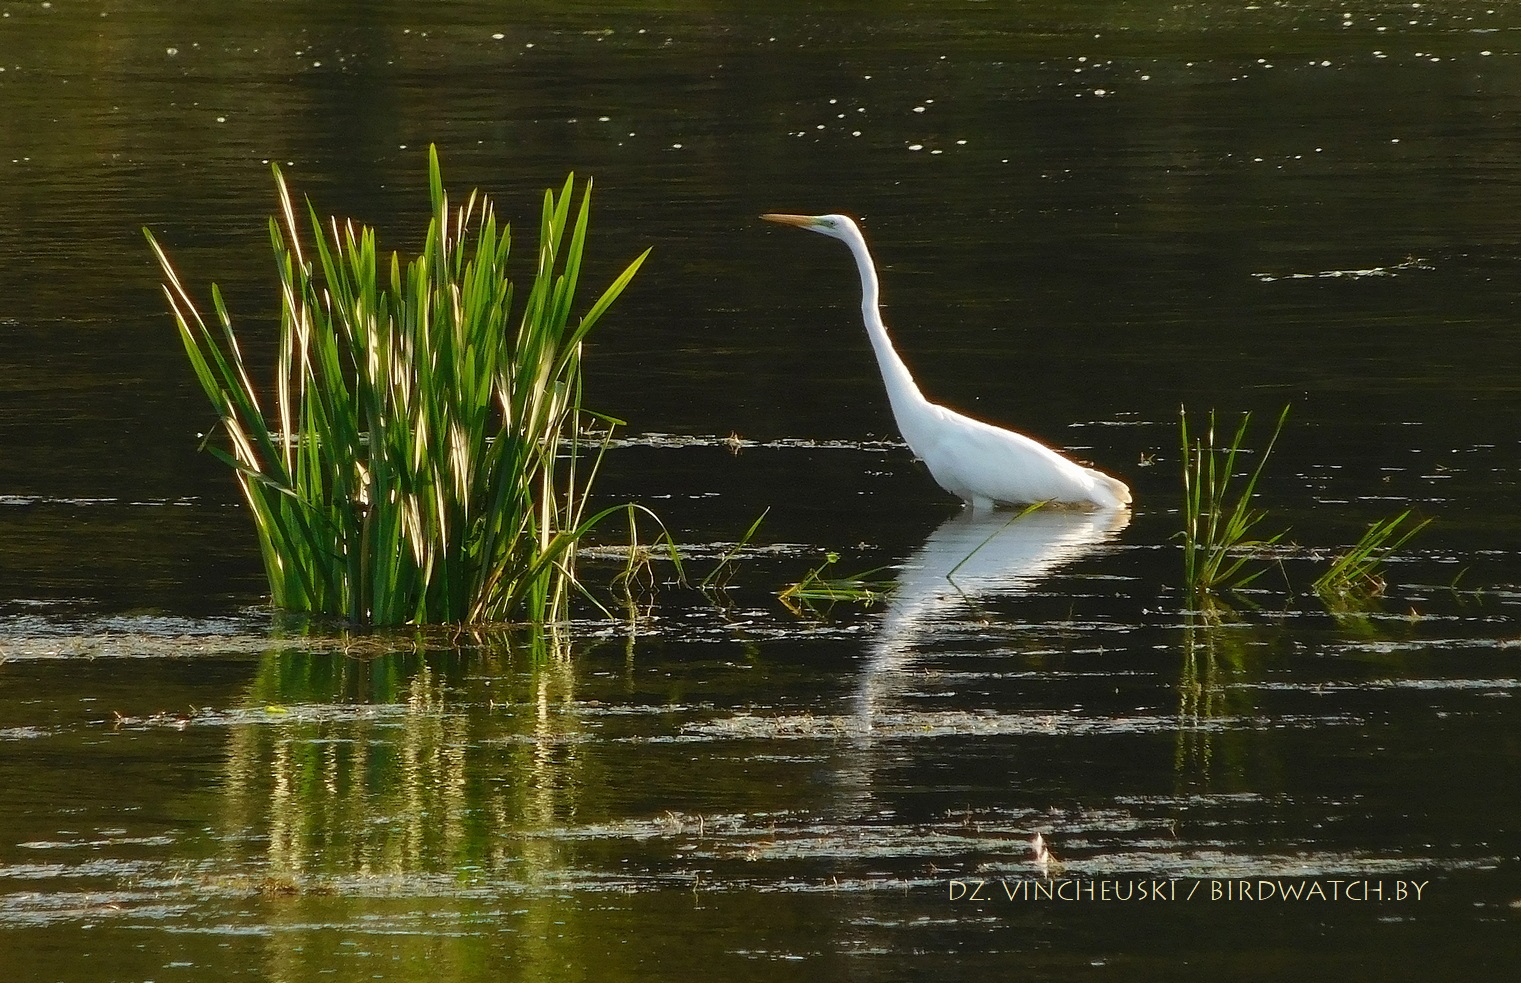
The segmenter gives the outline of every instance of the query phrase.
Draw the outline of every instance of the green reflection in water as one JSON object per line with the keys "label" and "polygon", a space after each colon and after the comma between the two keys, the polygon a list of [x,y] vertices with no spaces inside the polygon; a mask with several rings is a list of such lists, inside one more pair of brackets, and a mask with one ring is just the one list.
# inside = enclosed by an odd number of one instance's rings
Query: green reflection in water
{"label": "green reflection in water", "polygon": [[[573,847],[547,833],[571,821],[586,781],[585,724],[575,706],[575,679],[565,646],[556,639],[541,635],[531,641],[449,652],[397,652],[363,659],[281,651],[264,657],[242,703],[249,720],[231,726],[224,778],[224,829],[234,868],[244,867],[269,908],[265,971],[270,979],[306,979],[314,933],[355,929],[355,923],[382,917],[393,926],[386,942],[398,960],[435,965],[445,975],[477,964],[506,937],[483,929],[505,897],[510,898],[513,957],[527,967],[546,965],[565,943],[576,904],[551,889],[574,864]],[[425,910],[426,931],[402,929]]]}
{"label": "green reflection in water", "polygon": [[1250,690],[1240,684],[1255,678],[1260,653],[1251,651],[1262,644],[1253,625],[1227,619],[1231,612],[1218,600],[1207,600],[1201,610],[1185,612],[1179,691],[1178,727],[1173,764],[1179,783],[1199,784],[1214,790],[1249,789],[1247,753],[1260,749],[1261,743],[1247,724],[1257,710]]}

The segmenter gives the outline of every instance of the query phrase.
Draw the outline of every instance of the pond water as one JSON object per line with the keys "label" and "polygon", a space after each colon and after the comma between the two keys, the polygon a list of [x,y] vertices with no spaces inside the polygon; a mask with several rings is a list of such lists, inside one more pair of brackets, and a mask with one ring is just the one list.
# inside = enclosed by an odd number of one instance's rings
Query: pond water
{"label": "pond water", "polygon": [[[775,978],[1300,979],[1514,979],[1521,917],[1521,393],[1514,317],[1521,288],[1521,8],[1493,3],[875,4],[482,4],[184,5],[57,1],[0,4],[0,786],[0,976],[14,980]],[[139,228],[151,226],[193,284],[220,282],[260,364],[275,298],[267,247],[271,160],[322,210],[379,224],[389,246],[409,251],[422,234],[428,143],[438,144],[450,188],[485,188],[520,229],[570,168],[597,181],[589,278],[603,281],[647,245],[654,255],[594,340],[588,388],[595,405],[628,421],[600,494],[650,505],[705,571],[766,511],[721,593],[701,597],[657,563],[627,623],[586,620],[554,638],[503,632],[356,637],[305,628],[267,610],[256,548],[227,473],[197,447],[214,422],[178,347]],[[1133,513],[964,517],[899,444],[859,320],[853,268],[840,244],[757,221],[776,210],[858,214],[881,267],[889,325],[928,396],[1059,444],[1132,485]],[[1291,530],[1274,570],[1220,613],[1193,612],[1180,586],[1178,406],[1267,421],[1293,407],[1259,490],[1271,527]],[[1303,586],[1371,521],[1409,509],[1434,520],[1389,567],[1387,596],[1366,610],[1329,610]],[[829,552],[896,587],[884,603],[793,614],[774,596]]]}

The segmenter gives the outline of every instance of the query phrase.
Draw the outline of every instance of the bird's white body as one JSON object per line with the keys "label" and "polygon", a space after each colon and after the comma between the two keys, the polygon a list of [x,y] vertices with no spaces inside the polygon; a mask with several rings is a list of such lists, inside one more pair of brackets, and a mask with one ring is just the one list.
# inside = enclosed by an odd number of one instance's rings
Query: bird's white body
{"label": "bird's white body", "polygon": [[880,314],[878,278],[864,238],[854,222],[844,215],[803,216],[770,214],[762,218],[829,235],[846,243],[856,260],[862,284],[862,314],[900,433],[915,455],[925,463],[936,482],[978,511],[996,506],[1049,502],[1109,508],[1123,507],[1132,500],[1126,484],[1096,470],[1075,463],[1029,437],[969,417],[925,399],[892,344]]}

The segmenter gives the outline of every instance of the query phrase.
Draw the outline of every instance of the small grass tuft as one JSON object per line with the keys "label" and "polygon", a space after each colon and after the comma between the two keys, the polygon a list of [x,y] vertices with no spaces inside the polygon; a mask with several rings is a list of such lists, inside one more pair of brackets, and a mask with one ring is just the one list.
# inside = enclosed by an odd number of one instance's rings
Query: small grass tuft
{"label": "small grass tuft", "polygon": [[793,614],[818,613],[820,606],[827,607],[839,602],[850,602],[870,605],[884,599],[892,589],[892,581],[870,579],[887,568],[879,567],[850,576],[833,578],[823,576],[824,572],[840,560],[839,554],[831,551],[825,554],[824,562],[809,572],[799,581],[788,586],[776,595]]}
{"label": "small grass tuft", "polygon": [[1409,509],[1399,515],[1373,523],[1354,546],[1337,558],[1325,572],[1312,583],[1313,589],[1324,598],[1369,598],[1381,595],[1387,586],[1383,576],[1383,567],[1391,555],[1401,548],[1430,523],[1430,519],[1414,521]]}
{"label": "small grass tuft", "polygon": [[1254,469],[1242,476],[1236,474],[1237,459],[1243,452],[1251,413],[1244,413],[1229,445],[1216,446],[1214,410],[1210,412],[1204,437],[1191,442],[1186,409],[1179,407],[1184,489],[1184,526],[1182,533],[1186,584],[1193,593],[1206,593],[1220,589],[1245,587],[1262,574],[1263,570],[1246,571],[1246,565],[1283,537],[1283,531],[1261,539],[1253,534],[1268,513],[1252,504],[1255,490],[1290,410],[1286,405]]}

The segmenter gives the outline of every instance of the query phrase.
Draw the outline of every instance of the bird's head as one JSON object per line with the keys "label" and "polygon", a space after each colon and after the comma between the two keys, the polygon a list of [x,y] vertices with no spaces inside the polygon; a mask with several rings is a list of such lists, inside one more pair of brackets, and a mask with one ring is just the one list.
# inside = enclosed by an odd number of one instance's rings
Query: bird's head
{"label": "bird's head", "polygon": [[862,238],[860,231],[852,219],[842,214],[832,214],[809,216],[790,214],[769,213],[761,216],[764,220],[797,227],[846,241]]}

